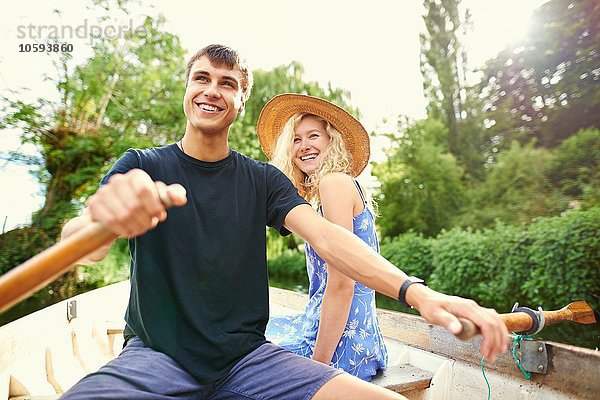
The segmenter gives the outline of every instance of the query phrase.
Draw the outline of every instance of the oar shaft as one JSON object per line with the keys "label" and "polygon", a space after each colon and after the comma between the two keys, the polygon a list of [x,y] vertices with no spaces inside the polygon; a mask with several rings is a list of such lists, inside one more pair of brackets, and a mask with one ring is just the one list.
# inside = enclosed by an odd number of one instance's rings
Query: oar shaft
{"label": "oar shaft", "polygon": [[523,332],[527,331],[532,328],[533,322],[531,316],[526,313],[522,312],[514,312],[516,313],[502,314],[501,313],[500,317],[505,324],[509,332]]}
{"label": "oar shaft", "polygon": [[[586,302],[581,301],[570,304],[562,309],[553,311],[543,311],[544,326],[554,324],[565,321],[571,321],[583,324],[588,324],[597,322],[594,316],[593,311]],[[532,328],[534,323],[531,316],[524,312],[513,312],[515,313],[499,314],[501,318],[510,332],[524,332],[528,331]],[[479,328],[469,320],[459,318],[463,328],[462,333],[456,336],[462,340],[470,339],[480,333]]]}
{"label": "oar shaft", "polygon": [[66,239],[61,241],[14,268],[0,277],[0,313],[48,284],[70,269],[72,265],[83,257],[116,238],[114,234],[98,223],[93,223]]}
{"label": "oar shaft", "polygon": [[563,321],[575,321],[573,312],[568,309],[561,309],[554,311],[544,311],[545,325],[549,325],[557,323]]}
{"label": "oar shaft", "polygon": [[[70,269],[74,263],[118,237],[99,223],[91,223],[67,238],[59,242],[6,273],[0,277],[0,313],[48,284]],[[155,182],[158,195],[164,207],[168,209],[174,205],[173,200],[169,194],[170,190],[179,200],[177,204],[181,205],[185,203],[185,189],[179,185],[173,185],[169,187],[163,182]]]}

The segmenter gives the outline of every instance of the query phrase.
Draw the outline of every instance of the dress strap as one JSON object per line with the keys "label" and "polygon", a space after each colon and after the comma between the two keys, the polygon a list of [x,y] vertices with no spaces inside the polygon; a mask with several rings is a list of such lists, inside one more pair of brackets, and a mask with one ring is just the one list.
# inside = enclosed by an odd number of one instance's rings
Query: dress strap
{"label": "dress strap", "polygon": [[364,205],[366,206],[368,203],[363,192],[361,187],[357,180],[353,178],[352,180],[354,183],[360,195]]}
{"label": "dress strap", "polygon": [[[360,185],[356,179],[352,178],[352,180],[354,184],[358,191],[364,205],[366,208],[368,205],[368,201],[367,201],[362,189]],[[317,211],[322,217],[323,215],[322,204],[319,204]]]}

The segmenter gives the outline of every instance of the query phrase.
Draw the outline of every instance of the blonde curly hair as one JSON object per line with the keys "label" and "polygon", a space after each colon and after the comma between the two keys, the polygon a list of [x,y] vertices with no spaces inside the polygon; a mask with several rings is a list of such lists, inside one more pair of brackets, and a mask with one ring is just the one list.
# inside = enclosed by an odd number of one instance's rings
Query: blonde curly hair
{"label": "blonde curly hair", "polygon": [[[283,172],[292,182],[298,190],[299,194],[309,202],[316,203],[320,202],[318,190],[319,184],[322,178],[327,175],[334,172],[349,173],[352,161],[351,156],[346,149],[342,136],[329,122],[318,116],[307,113],[299,113],[292,116],[285,124],[277,140],[271,163]],[[302,120],[307,117],[312,117],[323,123],[324,129],[330,139],[330,143],[325,150],[318,166],[315,172],[309,176],[303,172],[294,164],[292,152],[295,130]]]}

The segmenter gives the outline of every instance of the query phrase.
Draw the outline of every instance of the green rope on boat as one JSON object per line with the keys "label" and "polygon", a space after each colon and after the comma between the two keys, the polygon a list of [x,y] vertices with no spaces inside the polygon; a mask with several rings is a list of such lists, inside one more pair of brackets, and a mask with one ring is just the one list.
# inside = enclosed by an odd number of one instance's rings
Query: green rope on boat
{"label": "green rope on boat", "polygon": [[480,363],[483,376],[485,381],[487,385],[488,393],[487,400],[490,400],[491,396],[491,388],[489,382],[485,373],[484,366],[485,357],[483,355]]}
{"label": "green rope on boat", "polygon": [[531,375],[529,372],[525,371],[520,362],[517,356],[517,348],[519,345],[520,341],[524,338],[531,338],[531,336],[523,335],[516,335],[512,351],[512,354],[516,364],[523,374],[526,379],[531,379]]}
{"label": "green rope on boat", "polygon": [[[517,348],[522,339],[527,338],[531,338],[531,336],[525,335],[516,335],[512,351],[512,354],[516,364],[523,374],[525,378],[529,380],[531,378],[531,374],[529,372],[525,371],[520,362],[517,356]],[[480,363],[483,376],[487,386],[488,391],[487,400],[491,400],[491,388],[485,372],[484,364],[485,360],[485,356],[482,356]]]}

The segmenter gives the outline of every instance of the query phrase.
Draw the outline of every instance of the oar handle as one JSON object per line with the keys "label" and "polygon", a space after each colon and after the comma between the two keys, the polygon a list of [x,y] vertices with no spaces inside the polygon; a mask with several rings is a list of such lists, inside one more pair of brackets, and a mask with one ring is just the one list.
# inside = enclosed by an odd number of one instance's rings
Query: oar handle
{"label": "oar handle", "polygon": [[[0,313],[47,285],[69,270],[76,262],[100,247],[114,240],[117,236],[99,223],[92,223],[21,264],[15,267],[0,277]],[[165,208],[170,208],[172,204],[165,184],[161,182],[156,182],[159,196]]]}
{"label": "oar handle", "polygon": [[479,328],[475,324],[469,320],[461,318],[458,319],[462,326],[462,330],[456,337],[461,340],[467,340],[477,336],[480,332]]}
{"label": "oar handle", "polygon": [[[505,324],[509,332],[524,332],[529,330],[534,325],[531,316],[523,312],[514,312],[516,313],[500,314],[500,317]],[[462,318],[458,318],[463,328],[460,334],[455,336],[461,340],[467,340],[481,333],[480,330],[472,321]]]}

